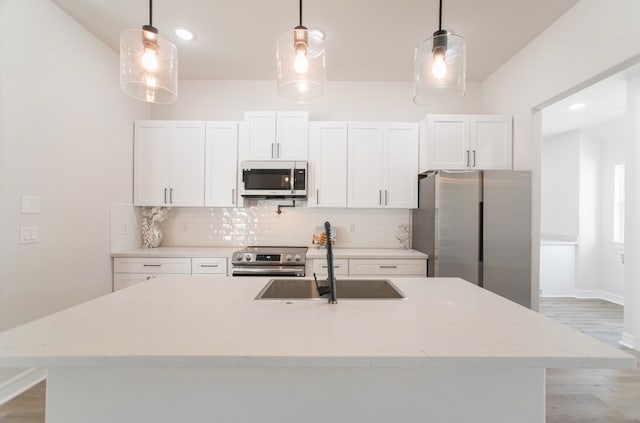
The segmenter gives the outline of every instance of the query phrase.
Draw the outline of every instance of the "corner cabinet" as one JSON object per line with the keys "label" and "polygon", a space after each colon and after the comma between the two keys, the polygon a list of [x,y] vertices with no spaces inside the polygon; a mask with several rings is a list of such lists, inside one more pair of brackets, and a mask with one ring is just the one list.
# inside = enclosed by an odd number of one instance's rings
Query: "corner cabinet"
{"label": "corner cabinet", "polygon": [[242,150],[241,154],[242,160],[307,160],[308,152],[309,129],[308,112],[245,112],[244,131],[242,138]]}
{"label": "corner cabinet", "polygon": [[205,207],[236,207],[238,202],[237,185],[238,130],[238,122],[206,122],[205,168],[205,198],[204,203]]}
{"label": "corner cabinet", "polygon": [[134,206],[185,206],[200,207],[204,206],[204,185],[205,167],[204,158],[205,136],[205,122],[173,121],[135,121],[134,158]]}
{"label": "corner cabinet", "polygon": [[413,123],[348,123],[348,207],[361,208],[417,208],[417,192],[419,126]]}
{"label": "corner cabinet", "polygon": [[309,144],[309,184],[308,207],[329,207],[342,208],[347,207],[347,148],[348,134],[346,122],[311,122],[309,126],[310,137]]}
{"label": "corner cabinet", "polygon": [[422,124],[426,134],[423,140],[420,172],[437,169],[512,169],[512,117],[503,115],[427,115]]}

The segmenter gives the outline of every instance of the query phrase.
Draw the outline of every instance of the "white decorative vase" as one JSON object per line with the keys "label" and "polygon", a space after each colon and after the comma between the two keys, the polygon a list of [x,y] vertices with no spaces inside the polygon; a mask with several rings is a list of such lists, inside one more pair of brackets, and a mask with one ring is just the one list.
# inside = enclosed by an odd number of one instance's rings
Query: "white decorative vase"
{"label": "white decorative vase", "polygon": [[145,248],[155,248],[160,246],[163,239],[162,231],[160,227],[159,222],[155,221],[150,221],[146,218],[142,221],[141,230],[143,244]]}

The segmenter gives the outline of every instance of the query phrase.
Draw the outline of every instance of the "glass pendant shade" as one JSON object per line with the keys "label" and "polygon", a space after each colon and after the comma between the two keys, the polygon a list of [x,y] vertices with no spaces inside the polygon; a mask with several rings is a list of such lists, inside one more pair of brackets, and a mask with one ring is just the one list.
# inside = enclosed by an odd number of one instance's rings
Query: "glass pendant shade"
{"label": "glass pendant shade", "polygon": [[324,37],[318,32],[309,30],[301,25],[281,35],[277,41],[277,70],[278,96],[290,101],[301,104],[317,102],[326,94],[326,70]]}
{"label": "glass pendant shade", "polygon": [[123,91],[131,97],[147,102],[164,104],[176,101],[178,92],[178,53],[175,45],[155,32],[153,27],[146,26],[142,29],[130,29],[122,32],[120,38],[120,84]]}
{"label": "glass pendant shade", "polygon": [[449,99],[459,100],[464,96],[466,87],[466,43],[464,39],[457,35],[441,30],[435,32],[434,36],[420,43],[415,49],[414,66],[414,102],[419,105],[430,104]]}

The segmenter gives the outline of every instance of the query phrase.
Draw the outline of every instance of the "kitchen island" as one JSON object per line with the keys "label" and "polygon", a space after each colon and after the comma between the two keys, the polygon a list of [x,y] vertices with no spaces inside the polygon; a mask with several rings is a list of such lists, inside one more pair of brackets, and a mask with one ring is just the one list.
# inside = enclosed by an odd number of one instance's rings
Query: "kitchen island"
{"label": "kitchen island", "polygon": [[160,278],[127,288],[0,334],[0,367],[48,367],[47,398],[47,423],[65,423],[213,421],[220,422],[544,422],[545,410],[545,368],[619,368],[636,366],[633,357],[458,278],[396,278],[392,280],[408,298],[401,300],[340,300],[336,306],[321,300],[254,300],[269,278]]}

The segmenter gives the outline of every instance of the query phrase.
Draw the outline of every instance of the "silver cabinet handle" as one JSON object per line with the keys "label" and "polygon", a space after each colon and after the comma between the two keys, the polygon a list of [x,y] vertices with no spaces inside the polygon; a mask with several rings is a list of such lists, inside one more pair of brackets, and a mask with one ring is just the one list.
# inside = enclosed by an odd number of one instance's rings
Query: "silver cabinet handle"
{"label": "silver cabinet handle", "polygon": [[271,154],[271,158],[276,158],[274,157],[275,155],[274,153],[275,149],[275,145],[276,144],[272,143]]}
{"label": "silver cabinet handle", "polygon": [[167,201],[167,188],[165,188],[164,191],[164,202],[166,205]]}
{"label": "silver cabinet handle", "polygon": [[220,266],[217,264],[200,264],[200,267],[203,268],[215,268]]}
{"label": "silver cabinet handle", "polygon": [[470,159],[469,154],[470,156],[470,151],[468,150],[466,150],[466,165],[464,166],[469,167],[470,167]]}
{"label": "silver cabinet handle", "polygon": [[379,190],[379,205],[382,205],[382,190]]}
{"label": "silver cabinet handle", "polygon": [[[321,267],[324,269],[328,268],[328,265],[322,265]],[[338,265],[334,265],[333,268],[339,268],[342,266]]]}
{"label": "silver cabinet handle", "polygon": [[232,188],[232,205],[235,205],[236,203],[235,188]]}
{"label": "silver cabinet handle", "polygon": [[476,167],[476,150],[473,150],[473,167]]}
{"label": "silver cabinet handle", "polygon": [[173,204],[173,188],[170,188],[169,193],[170,193],[169,197],[170,199],[170,203]]}
{"label": "silver cabinet handle", "polygon": [[389,191],[385,190],[385,205],[388,205],[388,192]]}
{"label": "silver cabinet handle", "polygon": [[319,189],[316,189],[316,204],[319,204]]}
{"label": "silver cabinet handle", "polygon": [[280,144],[278,143],[276,143],[276,158],[280,158]]}
{"label": "silver cabinet handle", "polygon": [[396,269],[397,267],[397,265],[380,265],[379,268],[384,269]]}
{"label": "silver cabinet handle", "polygon": [[161,264],[143,264],[143,267],[160,267],[163,265]]}

